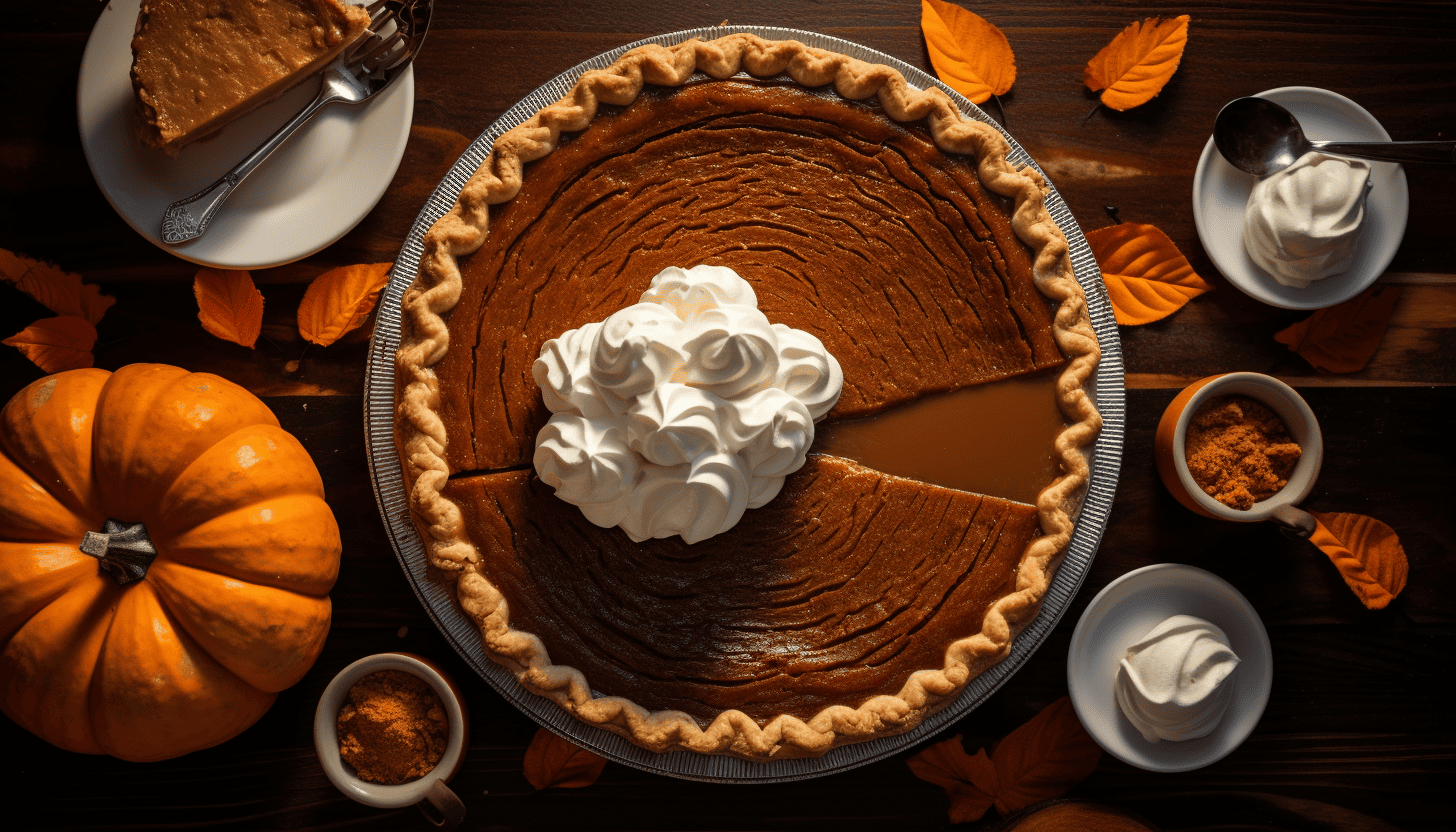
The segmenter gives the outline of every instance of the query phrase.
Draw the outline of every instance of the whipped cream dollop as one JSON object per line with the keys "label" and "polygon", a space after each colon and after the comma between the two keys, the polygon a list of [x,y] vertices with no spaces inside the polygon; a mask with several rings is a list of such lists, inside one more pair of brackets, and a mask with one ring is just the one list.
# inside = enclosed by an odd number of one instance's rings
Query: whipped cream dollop
{"label": "whipped cream dollop", "polygon": [[636,304],[545,343],[532,371],[552,416],[538,435],[533,461],[538,475],[563,499],[579,507],[590,521],[602,527],[620,526],[634,541],[678,535],[691,544],[733,528],[747,509],[762,506],[780,492],[785,476],[801,467],[814,436],[814,424],[838,401],[844,380],[839,364],[814,335],[766,320],[751,285],[730,268],[700,265],[691,269],[669,268],[658,274]]}
{"label": "whipped cream dollop", "polygon": [[1159,624],[1129,648],[1120,665],[1115,684],[1116,699],[1122,711],[1148,741],[1168,740],[1181,741],[1206,736],[1214,730],[1224,715],[1230,702],[1232,686],[1227,682],[1240,661],[1231,648],[1226,634],[1214,624],[1193,616],[1175,615]]}
{"label": "whipped cream dollop", "polygon": [[1284,285],[1306,289],[1312,282],[1345,272],[1350,266],[1365,218],[1365,208],[1370,188],[1370,165],[1362,161],[1310,151],[1292,165],[1257,182],[1246,205],[1243,238],[1244,247],[1255,263]]}

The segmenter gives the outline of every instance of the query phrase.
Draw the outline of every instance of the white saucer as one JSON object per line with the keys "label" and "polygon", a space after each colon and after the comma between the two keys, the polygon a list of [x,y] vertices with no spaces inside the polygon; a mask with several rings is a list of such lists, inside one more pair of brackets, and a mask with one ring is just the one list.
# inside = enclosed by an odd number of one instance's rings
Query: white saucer
{"label": "white saucer", "polygon": [[412,66],[385,91],[363,105],[335,104],[325,108],[236,189],[201,238],[176,246],[165,245],[160,237],[162,215],[167,206],[212,184],[318,94],[318,83],[308,82],[230,125],[215,136],[184,148],[176,159],[142,145],[134,135],[133,94],[130,77],[131,47],[140,0],[112,0],[103,10],[89,38],[79,72],[77,109],[82,145],[96,183],[119,214],[144,237],[170,253],[202,265],[240,269],[265,268],[304,258],[338,240],[362,220],[384,194],[401,160],[411,126],[414,98]]}
{"label": "white saucer", "polygon": [[[1351,269],[1302,289],[1281,285],[1253,262],[1241,245],[1245,204],[1258,178],[1233,167],[1222,157],[1210,136],[1199,161],[1193,185],[1193,208],[1197,231],[1205,249],[1219,271],[1240,290],[1261,302],[1287,309],[1320,309],[1348,300],[1370,286],[1386,270],[1402,240],[1408,217],[1408,188],[1405,174],[1399,163],[1371,162],[1372,189],[1367,202],[1366,222]],[[1390,141],[1390,136],[1370,113],[1348,98],[1323,89],[1296,86],[1273,89],[1256,95],[1282,105],[1297,117],[1307,136],[1313,140]]]}
{"label": "white saucer", "polygon": [[[1075,628],[1068,656],[1068,685],[1073,706],[1084,727],[1104,750],[1134,767],[1161,772],[1187,771],[1210,765],[1233,751],[1252,733],[1268,702],[1272,680],[1272,652],[1267,633],[1257,612],[1235,588],[1212,573],[1187,565],[1164,563],[1133,570],[1115,580],[1094,597]],[[1241,661],[1231,678],[1232,698],[1226,715],[1211,735],[1193,740],[1148,742],[1126,718],[1115,701],[1114,681],[1118,667],[1128,647],[1168,617],[1178,614],[1192,615],[1214,623],[1228,635],[1232,649]]]}

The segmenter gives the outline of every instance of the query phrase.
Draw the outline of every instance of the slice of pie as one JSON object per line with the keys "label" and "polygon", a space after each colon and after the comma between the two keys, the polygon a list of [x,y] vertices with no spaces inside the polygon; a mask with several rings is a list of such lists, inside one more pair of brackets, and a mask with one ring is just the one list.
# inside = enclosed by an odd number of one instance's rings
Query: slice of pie
{"label": "slice of pie", "polygon": [[132,45],[133,57],[131,75],[136,97],[139,135],[144,143],[174,156],[187,144],[208,136],[235,119],[272,100],[320,70],[366,30],[370,19],[364,7],[328,0],[142,0]]}
{"label": "slice of pie", "polygon": [[[630,51],[608,69],[586,73],[567,96],[500,137],[449,213],[427,233],[418,278],[403,297],[404,329],[398,364],[398,438],[414,515],[434,566],[454,576],[462,609],[480,625],[484,648],[527,686],[575,715],[654,751],[682,749],[761,760],[821,754],[835,746],[908,730],[957,696],[970,680],[1006,655],[1016,634],[1035,616],[1072,527],[1100,418],[1085,389],[1100,352],[1061,232],[1043,206],[1045,183],[1034,170],[1013,167],[999,131],[962,116],[942,92],[916,90],[895,70],[801,45],[742,35]],[[530,370],[544,342],[634,303],[659,270],[700,265],[729,266],[750,283],[768,320],[811,333],[834,355],[844,371],[844,392],[825,420],[842,423],[954,390],[1050,373],[1064,422],[1047,443],[1057,464],[1032,505],[894,476],[846,459],[813,452],[775,498],[718,536],[690,545],[675,537],[634,542],[619,528],[600,528],[555,495],[530,468],[537,433],[550,417]]]}

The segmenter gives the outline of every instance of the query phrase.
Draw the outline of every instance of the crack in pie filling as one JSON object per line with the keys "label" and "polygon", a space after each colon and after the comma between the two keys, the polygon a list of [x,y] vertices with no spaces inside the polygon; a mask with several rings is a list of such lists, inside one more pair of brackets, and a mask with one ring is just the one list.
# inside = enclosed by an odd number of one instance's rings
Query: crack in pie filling
{"label": "crack in pie filling", "polygon": [[[427,232],[418,278],[404,295],[397,435],[415,517],[433,566],[453,575],[462,609],[480,625],[485,650],[531,690],[554,700],[579,718],[655,751],[682,749],[762,760],[820,754],[838,745],[910,730],[1007,653],[1015,634],[1035,616],[1070,532],[1100,418],[1083,387],[1098,363],[1098,347],[1061,233],[1043,206],[1045,183],[1034,170],[1013,167],[999,131],[962,116],[943,92],[914,90],[896,70],[798,44],[743,35],[630,50],[608,69],[587,72],[565,97],[499,138],[452,208]],[[844,390],[823,425],[865,417],[954,390],[1043,373],[1064,419],[1050,449],[1054,470],[1033,505],[894,475],[814,450],[777,496],[728,531],[691,545],[675,537],[634,542],[620,529],[596,527],[530,470],[537,434],[550,417],[531,371],[544,342],[634,304],[660,270],[725,265],[749,282],[767,319],[815,335],[844,369]]]}

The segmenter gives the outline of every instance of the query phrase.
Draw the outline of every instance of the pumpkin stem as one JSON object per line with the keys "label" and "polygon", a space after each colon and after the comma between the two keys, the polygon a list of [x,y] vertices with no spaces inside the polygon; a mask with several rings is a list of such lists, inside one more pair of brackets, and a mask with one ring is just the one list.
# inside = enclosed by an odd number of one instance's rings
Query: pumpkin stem
{"label": "pumpkin stem", "polygon": [[80,552],[98,558],[101,570],[110,575],[118,585],[124,585],[144,578],[150,565],[158,554],[141,523],[129,524],[109,519],[104,522],[103,532],[86,532],[79,546]]}

